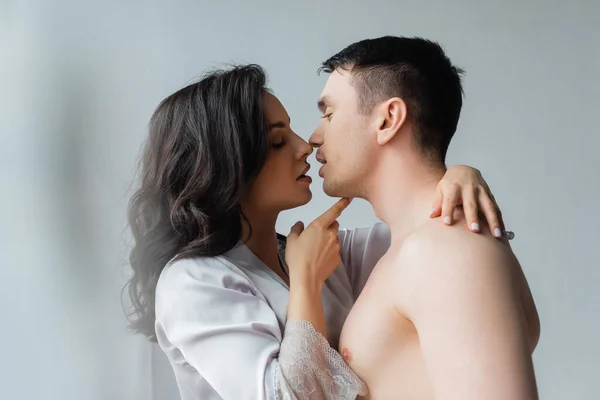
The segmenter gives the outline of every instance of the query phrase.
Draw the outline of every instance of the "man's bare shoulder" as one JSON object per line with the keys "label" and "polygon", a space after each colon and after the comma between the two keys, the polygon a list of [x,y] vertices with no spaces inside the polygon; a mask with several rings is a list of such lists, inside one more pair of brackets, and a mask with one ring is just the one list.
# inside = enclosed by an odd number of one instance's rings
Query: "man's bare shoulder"
{"label": "man's bare shoulder", "polygon": [[398,252],[399,261],[408,268],[413,265],[420,265],[424,260],[428,262],[427,269],[431,268],[433,272],[447,264],[459,261],[471,260],[478,261],[485,259],[490,261],[500,258],[500,261],[516,261],[511,249],[503,242],[493,237],[486,231],[479,233],[474,233],[470,231],[460,223],[450,226],[446,226],[435,220],[427,223],[406,238]]}
{"label": "man's bare shoulder", "polygon": [[459,224],[448,227],[436,221],[430,221],[405,239],[394,258],[401,303],[424,296],[449,296],[453,293],[463,292],[466,296],[470,292],[494,283],[511,286],[520,267],[510,247],[488,234],[484,233],[474,234]]}

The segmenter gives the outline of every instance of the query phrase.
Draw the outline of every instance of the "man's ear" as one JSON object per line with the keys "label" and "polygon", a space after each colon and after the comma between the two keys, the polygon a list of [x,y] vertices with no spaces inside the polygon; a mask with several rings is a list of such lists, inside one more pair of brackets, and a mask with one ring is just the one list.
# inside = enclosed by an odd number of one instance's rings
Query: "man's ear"
{"label": "man's ear", "polygon": [[377,140],[378,144],[383,145],[392,140],[404,125],[407,119],[407,110],[406,103],[400,98],[394,97],[381,104],[376,106],[377,118]]}

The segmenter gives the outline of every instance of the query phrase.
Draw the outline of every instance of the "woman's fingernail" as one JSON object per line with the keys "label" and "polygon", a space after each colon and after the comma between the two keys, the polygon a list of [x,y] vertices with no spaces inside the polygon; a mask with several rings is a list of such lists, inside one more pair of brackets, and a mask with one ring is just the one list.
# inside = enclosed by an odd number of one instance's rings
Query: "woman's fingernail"
{"label": "woman's fingernail", "polygon": [[432,208],[429,215],[431,216],[435,211],[435,208]]}
{"label": "woman's fingernail", "polygon": [[474,221],[471,225],[471,229],[474,231],[479,231],[479,224],[475,222]]}
{"label": "woman's fingernail", "polygon": [[444,223],[447,224],[451,224],[451,220],[450,216],[446,216],[445,218],[444,216]]}
{"label": "woman's fingernail", "polygon": [[498,238],[500,238],[502,236],[502,232],[501,232],[500,228],[496,227],[494,230],[494,236]]}

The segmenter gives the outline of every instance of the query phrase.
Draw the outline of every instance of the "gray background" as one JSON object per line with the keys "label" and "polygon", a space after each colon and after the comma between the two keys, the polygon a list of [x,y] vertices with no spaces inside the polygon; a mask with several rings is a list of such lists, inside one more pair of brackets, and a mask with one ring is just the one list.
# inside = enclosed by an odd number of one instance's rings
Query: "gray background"
{"label": "gray background", "polygon": [[[176,399],[171,370],[155,347],[125,333],[118,295],[126,276],[125,206],[148,119],[159,100],[197,77],[203,70],[229,62],[258,62],[268,70],[272,87],[287,108],[297,131],[306,139],[319,120],[315,102],[326,78],[315,75],[320,62],[353,41],[387,34],[423,36],[441,42],[454,63],[466,69],[465,87],[466,97],[458,134],[451,146],[448,163],[467,163],[481,169],[501,204],[507,225],[518,234],[513,244],[529,280],[542,320],[542,337],[534,359],[542,399],[600,399],[600,290],[599,222],[600,172],[598,127],[600,103],[600,7],[598,1],[406,1],[268,2],[138,1],[20,1],[0,0],[0,213],[0,285],[2,362],[0,366],[0,399]],[[282,215],[278,228],[285,233],[298,218],[308,222],[334,202],[320,192],[320,181],[314,180],[314,199],[309,205]],[[365,226],[376,221],[367,203],[356,201],[341,219],[343,227]]]}

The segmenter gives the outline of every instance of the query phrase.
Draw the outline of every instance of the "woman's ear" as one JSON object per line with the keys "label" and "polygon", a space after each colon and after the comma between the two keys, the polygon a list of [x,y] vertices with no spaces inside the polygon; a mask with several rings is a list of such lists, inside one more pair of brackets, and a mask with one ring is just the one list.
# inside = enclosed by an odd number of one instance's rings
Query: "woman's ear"
{"label": "woman's ear", "polygon": [[378,114],[377,140],[378,144],[383,145],[393,139],[406,122],[407,118],[407,110],[406,103],[400,98],[396,97],[390,99],[378,106]]}

